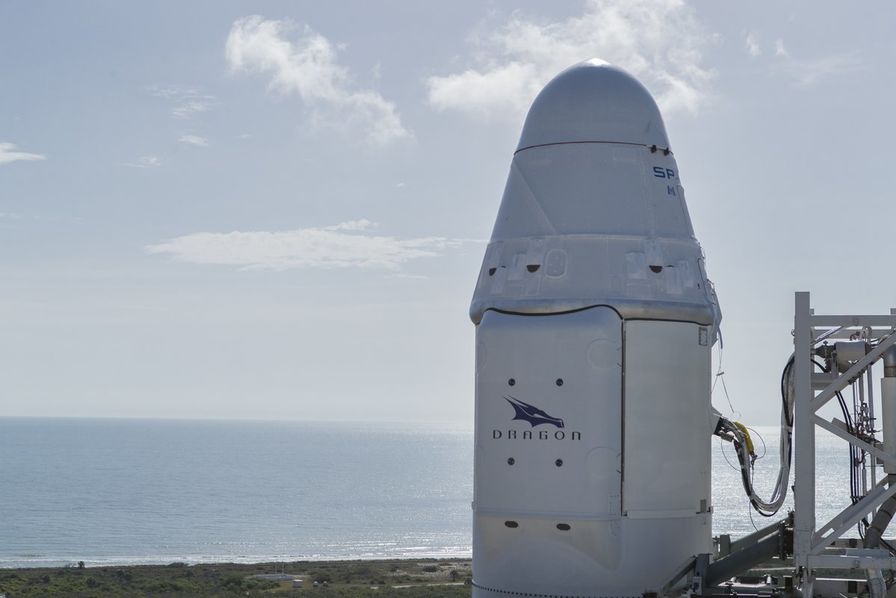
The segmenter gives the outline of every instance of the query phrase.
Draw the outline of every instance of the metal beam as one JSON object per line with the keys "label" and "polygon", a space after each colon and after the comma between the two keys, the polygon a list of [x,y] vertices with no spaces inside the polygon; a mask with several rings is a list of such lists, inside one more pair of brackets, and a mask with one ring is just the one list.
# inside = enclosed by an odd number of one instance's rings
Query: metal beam
{"label": "metal beam", "polygon": [[[850,509],[854,508],[856,504],[854,504],[842,510],[823,526],[817,530],[814,540],[820,539],[823,534],[829,530],[833,530],[837,526],[839,521],[843,518],[845,512]],[[873,492],[876,497],[878,493],[885,491],[886,485],[883,480],[875,486],[870,492]]]}
{"label": "metal beam", "polygon": [[781,554],[783,525],[776,533],[728,556],[717,560],[708,566],[704,583],[705,588],[713,587],[725,582],[739,573],[743,573],[760,564],[764,563]]}
{"label": "metal beam", "polygon": [[864,369],[879,359],[883,352],[891,346],[896,345],[896,334],[891,334],[880,341],[878,345],[852,366],[846,372],[842,374],[828,387],[816,396],[811,402],[811,408],[813,413],[823,406],[841,390],[851,383]]}
{"label": "metal beam", "polygon": [[757,541],[770,535],[779,533],[780,528],[784,525],[787,520],[776,522],[755,531],[747,535],[730,542],[730,552],[733,553],[757,542]]}
{"label": "metal beam", "polygon": [[896,456],[891,455],[878,447],[862,440],[836,425],[834,422],[827,421],[816,414],[814,417],[814,422],[821,427],[837,436],[875,456],[880,461],[884,463],[896,463]]}
{"label": "metal beam", "polygon": [[[842,328],[835,331],[827,331],[819,335],[814,342],[813,346],[818,344],[824,340],[851,340],[863,330],[859,328]],[[879,338],[887,335],[894,330],[890,327],[882,328],[878,327],[871,329],[870,336],[871,339]]]}
{"label": "metal beam", "polygon": [[842,570],[876,568],[877,569],[896,569],[896,557],[888,556],[886,551],[879,551],[880,556],[845,554],[830,554],[814,555],[809,558],[810,565],[815,568],[838,569]]}
{"label": "metal beam", "polygon": [[810,586],[812,578],[808,558],[811,552],[815,526],[815,427],[812,418],[814,411],[811,407],[812,394],[811,383],[812,366],[810,353],[812,344],[810,321],[812,315],[809,292],[796,292],[795,297],[794,326],[794,363],[792,373],[794,380],[794,427],[794,500],[795,508],[794,531],[794,564],[798,571],[802,568],[803,580]]}
{"label": "metal beam", "polygon": [[820,533],[816,535],[817,541],[811,549],[811,554],[820,554],[824,549],[845,532],[857,524],[866,515],[896,493],[896,484],[884,489],[878,486],[856,503],[845,509],[824,527],[829,528],[836,524],[836,529],[826,536],[822,537]]}
{"label": "metal beam", "polygon": [[840,326],[855,327],[887,327],[892,328],[896,327],[896,316],[892,315],[881,315],[826,315],[812,316],[809,324],[815,327],[828,327],[828,328]]}

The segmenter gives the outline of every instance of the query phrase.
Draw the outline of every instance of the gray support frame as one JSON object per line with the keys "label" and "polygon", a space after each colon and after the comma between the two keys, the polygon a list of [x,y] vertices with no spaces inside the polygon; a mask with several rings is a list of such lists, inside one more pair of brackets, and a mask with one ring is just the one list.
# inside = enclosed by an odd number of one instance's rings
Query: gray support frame
{"label": "gray support frame", "polygon": [[[889,315],[832,315],[816,316],[811,306],[809,292],[796,292],[795,296],[793,377],[795,398],[794,411],[794,564],[804,597],[812,597],[815,569],[820,567],[846,569],[892,568],[896,561],[888,552],[881,550],[836,550],[829,547],[866,515],[872,512],[888,497],[896,493],[896,485],[887,488],[879,481],[862,499],[840,512],[820,529],[816,529],[815,458],[815,430],[818,425],[873,454],[884,463],[895,457],[882,452],[879,445],[872,447],[845,431],[836,421],[828,422],[816,415],[817,411],[838,392],[854,381],[890,347],[896,345],[896,309],[891,309]],[[821,338],[840,337],[850,330],[864,328],[880,331],[882,337],[873,350],[840,375],[813,375],[812,348]]]}
{"label": "gray support frame", "polygon": [[797,578],[801,580],[804,596],[811,597],[813,578],[809,561],[815,529],[815,427],[812,417],[814,413],[810,405],[814,395],[811,386],[812,363],[809,349],[813,340],[810,319],[814,312],[810,306],[809,292],[796,292],[795,297],[794,342],[795,349],[793,370],[795,399],[794,418],[794,563]]}

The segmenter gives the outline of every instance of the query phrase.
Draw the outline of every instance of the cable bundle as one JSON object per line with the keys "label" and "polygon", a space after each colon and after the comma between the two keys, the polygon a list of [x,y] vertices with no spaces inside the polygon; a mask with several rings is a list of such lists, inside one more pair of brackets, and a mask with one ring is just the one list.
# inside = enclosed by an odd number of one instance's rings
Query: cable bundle
{"label": "cable bundle", "polygon": [[715,431],[716,435],[733,443],[740,467],[742,484],[753,508],[762,516],[771,517],[777,513],[783,504],[786,497],[789,481],[792,453],[793,408],[792,375],[793,357],[791,357],[784,369],[781,380],[782,411],[781,420],[779,450],[780,465],[776,482],[771,497],[764,501],[756,492],[753,485],[753,468],[756,457],[749,431],[743,424],[721,417]]}

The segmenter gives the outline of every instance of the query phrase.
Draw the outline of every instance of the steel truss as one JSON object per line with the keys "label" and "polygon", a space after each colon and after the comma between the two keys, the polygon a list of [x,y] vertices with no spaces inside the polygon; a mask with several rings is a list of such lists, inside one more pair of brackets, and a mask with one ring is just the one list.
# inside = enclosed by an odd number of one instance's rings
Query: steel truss
{"label": "steel truss", "polygon": [[[874,473],[875,462],[885,465],[896,465],[896,455],[883,449],[881,443],[867,437],[863,439],[848,431],[845,424],[836,419],[830,421],[817,415],[818,410],[849,385],[858,382],[862,390],[867,383],[869,393],[873,392],[870,366],[880,359],[885,351],[896,344],[896,309],[891,309],[889,315],[815,315],[808,292],[796,292],[795,296],[793,388],[795,398],[794,407],[794,565],[804,596],[811,597],[817,569],[896,569],[896,560],[888,550],[866,549],[839,549],[833,544],[896,492],[896,483],[887,487],[884,477],[878,482]],[[817,529],[815,482],[816,468],[815,431],[817,425],[871,455],[872,482],[861,498]],[[859,337],[880,339],[867,354],[857,360],[844,372],[815,373],[813,361],[813,348],[826,339],[850,339]]]}

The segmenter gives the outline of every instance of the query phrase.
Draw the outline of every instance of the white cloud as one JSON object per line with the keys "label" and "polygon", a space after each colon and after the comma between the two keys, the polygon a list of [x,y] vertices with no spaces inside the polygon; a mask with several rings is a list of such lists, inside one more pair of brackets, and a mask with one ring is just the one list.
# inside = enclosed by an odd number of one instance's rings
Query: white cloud
{"label": "white cloud", "polygon": [[867,68],[866,64],[856,52],[848,52],[807,59],[797,58],[790,53],[785,46],[783,40],[778,39],[775,45],[775,53],[777,60],[777,67],[792,79],[797,86],[808,87],[835,76]]}
{"label": "white cloud", "polygon": [[253,72],[271,76],[269,88],[285,95],[295,94],[302,100],[315,124],[361,130],[372,144],[382,145],[411,135],[401,122],[396,106],[377,92],[353,87],[348,69],[337,62],[337,50],[328,39],[305,26],[294,42],[287,36],[297,28],[289,21],[266,20],[257,15],[241,18],[234,22],[226,42],[226,58],[233,72]]}
{"label": "white cloud", "polygon": [[503,113],[517,121],[517,115],[526,110],[534,97],[547,81],[562,68],[552,68],[551,75],[534,65],[513,62],[484,71],[469,69],[460,73],[443,77],[432,77],[428,79],[430,103],[439,110],[454,109],[486,118]]}
{"label": "white cloud", "polygon": [[775,42],[775,56],[788,57],[789,53],[784,45],[783,40],[779,39]]}
{"label": "white cloud", "polygon": [[326,227],[324,230],[339,231],[364,231],[376,228],[377,224],[365,219],[348,221]]}
{"label": "white cloud", "polygon": [[158,157],[153,155],[146,155],[138,158],[137,162],[131,162],[123,164],[127,166],[139,168],[154,168],[162,165]]}
{"label": "white cloud", "polygon": [[161,87],[156,86],[150,89],[154,96],[166,99],[172,102],[171,114],[176,118],[183,119],[187,119],[197,114],[208,111],[212,107],[216,101],[216,97],[212,95],[202,93],[198,90],[193,88],[177,86]]}
{"label": "white cloud", "polygon": [[172,115],[178,118],[185,119],[190,117],[195,114],[207,111],[211,105],[207,100],[195,99],[191,99],[180,103],[172,108]]}
{"label": "white cloud", "polygon": [[369,234],[369,230],[376,224],[364,219],[323,227],[274,232],[262,231],[219,233],[203,232],[190,234],[145,247],[147,253],[167,255],[178,261],[199,264],[210,264],[234,266],[244,269],[343,268],[350,267],[384,269],[394,271],[406,262],[414,259],[440,255],[445,249],[460,245],[461,240],[438,237],[401,238]]}
{"label": "white cloud", "polygon": [[797,60],[791,59],[785,69],[790,73],[796,83],[801,86],[810,86],[828,78],[866,68],[864,61],[855,53],[847,53],[831,55],[813,59],[803,60]]}
{"label": "white cloud", "polygon": [[566,67],[586,59],[596,57],[624,68],[644,82],[651,90],[664,111],[682,110],[695,113],[708,97],[713,73],[702,65],[702,49],[715,38],[704,32],[692,9],[681,0],[633,0],[623,3],[606,0],[587,0],[580,15],[556,22],[539,22],[517,13],[504,25],[489,35],[475,37],[476,54],[472,66],[454,74],[429,77],[427,81],[430,105],[440,110],[454,110],[485,117],[506,115],[517,120],[547,81]]}
{"label": "white cloud", "polygon": [[756,57],[761,55],[762,51],[758,41],[754,33],[748,33],[745,38],[745,42],[748,53],[752,56]]}
{"label": "white cloud", "polygon": [[197,146],[202,147],[208,147],[208,140],[201,136],[191,134],[187,134],[181,136],[178,141],[185,144]]}
{"label": "white cloud", "polygon": [[41,154],[26,152],[18,150],[15,144],[8,142],[0,142],[0,165],[11,163],[17,161],[28,161],[45,160],[46,156]]}

